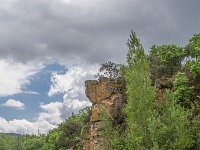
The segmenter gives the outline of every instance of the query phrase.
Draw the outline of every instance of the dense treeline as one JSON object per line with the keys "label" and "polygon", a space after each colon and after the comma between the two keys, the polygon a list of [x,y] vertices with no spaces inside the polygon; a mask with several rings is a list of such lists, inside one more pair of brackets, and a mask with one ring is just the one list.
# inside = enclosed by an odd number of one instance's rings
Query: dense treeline
{"label": "dense treeline", "polygon": [[[117,79],[119,77],[123,79],[125,83],[125,91],[127,98],[127,104],[123,109],[121,115],[125,118],[122,124],[112,124],[113,120],[106,113],[102,107],[101,114],[101,124],[102,148],[106,150],[194,150],[200,150],[200,34],[194,34],[185,47],[181,47],[176,45],[154,45],[150,48],[149,53],[145,53],[144,48],[134,32],[132,32],[127,43],[128,47],[127,61],[127,65],[121,65],[110,62],[103,64],[97,77],[105,76],[111,78]],[[73,115],[58,126],[58,128],[52,130],[46,135],[33,136],[29,135],[23,136],[13,136],[2,134],[0,136],[0,150],[54,150],[77,149],[82,149],[83,144],[81,140],[85,132],[89,130],[87,125],[90,109],[86,108],[77,115]],[[158,98],[156,88],[157,83],[161,84],[164,92],[162,96]]]}

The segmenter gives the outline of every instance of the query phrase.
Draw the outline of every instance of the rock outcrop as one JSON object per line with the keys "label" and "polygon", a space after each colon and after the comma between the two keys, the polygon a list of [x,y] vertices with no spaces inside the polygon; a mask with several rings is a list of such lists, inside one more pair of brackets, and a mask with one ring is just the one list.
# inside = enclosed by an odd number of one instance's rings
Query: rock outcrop
{"label": "rock outcrop", "polygon": [[115,80],[114,80],[107,78],[101,78],[97,81],[98,80],[89,80],[85,82],[86,88],[86,95],[92,103],[90,121],[88,125],[89,127],[89,133],[86,134],[84,138],[84,150],[92,150],[101,149],[100,146],[99,133],[101,120],[100,117],[100,107],[104,107],[106,111],[112,120],[115,120],[116,116],[121,110],[125,104],[126,103],[126,99],[123,92],[124,92],[124,84],[122,80],[121,79]]}

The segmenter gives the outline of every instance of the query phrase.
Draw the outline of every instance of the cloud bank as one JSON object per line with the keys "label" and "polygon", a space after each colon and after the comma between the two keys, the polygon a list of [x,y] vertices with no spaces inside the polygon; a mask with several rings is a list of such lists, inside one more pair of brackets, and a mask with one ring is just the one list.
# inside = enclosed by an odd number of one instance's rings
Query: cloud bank
{"label": "cloud bank", "polygon": [[125,44],[128,38],[131,28],[138,33],[138,35],[147,50],[153,44],[172,43],[185,44],[190,36],[199,31],[199,27],[200,21],[199,17],[200,11],[200,0],[194,0],[190,1],[186,0],[148,0],[150,1],[142,0],[94,0],[65,0],[0,0],[0,35],[0,58],[10,57],[18,61],[45,60],[54,59],[76,63],[86,62],[91,63],[95,62],[100,63],[110,59],[118,61],[123,61],[127,49]]}

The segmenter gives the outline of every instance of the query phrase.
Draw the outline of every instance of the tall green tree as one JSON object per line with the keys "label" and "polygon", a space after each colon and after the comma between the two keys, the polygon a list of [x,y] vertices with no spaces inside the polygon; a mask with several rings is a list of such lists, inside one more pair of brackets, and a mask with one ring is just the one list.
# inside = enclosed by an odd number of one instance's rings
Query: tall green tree
{"label": "tall green tree", "polygon": [[127,58],[128,66],[124,69],[123,69],[126,86],[127,102],[127,104],[125,108],[125,112],[126,116],[127,116],[126,121],[128,127],[126,132],[127,136],[126,141],[127,149],[149,149],[151,148],[153,143],[152,142],[150,132],[149,133],[148,121],[154,114],[153,108],[155,95],[155,89],[151,85],[150,75],[148,62],[141,43],[139,39],[137,38],[135,33],[131,31],[130,39],[129,39],[127,44],[129,49],[127,56]]}

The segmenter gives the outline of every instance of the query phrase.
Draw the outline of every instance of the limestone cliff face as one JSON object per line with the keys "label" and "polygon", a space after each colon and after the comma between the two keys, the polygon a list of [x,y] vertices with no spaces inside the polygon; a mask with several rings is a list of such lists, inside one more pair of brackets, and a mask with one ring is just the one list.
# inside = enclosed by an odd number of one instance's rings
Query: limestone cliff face
{"label": "limestone cliff face", "polygon": [[119,80],[114,80],[106,78],[101,78],[97,81],[98,80],[89,80],[85,82],[86,90],[86,95],[92,103],[91,113],[89,125],[89,132],[84,138],[84,149],[87,150],[102,149],[98,146],[100,146],[99,141],[99,134],[98,132],[100,128],[100,122],[101,124],[100,115],[100,107],[103,106],[111,118],[114,120],[117,114],[119,113],[126,102],[125,97],[123,92],[124,88],[124,84],[123,84],[122,80],[118,79]]}

